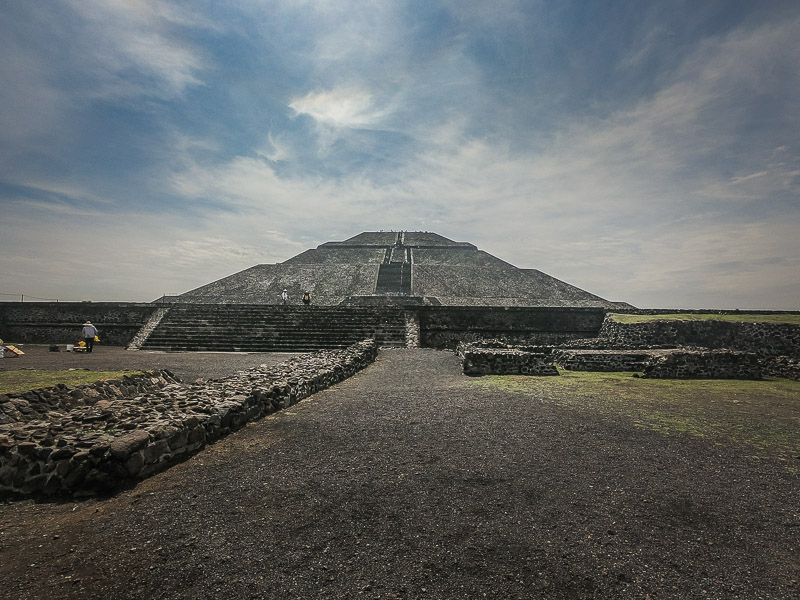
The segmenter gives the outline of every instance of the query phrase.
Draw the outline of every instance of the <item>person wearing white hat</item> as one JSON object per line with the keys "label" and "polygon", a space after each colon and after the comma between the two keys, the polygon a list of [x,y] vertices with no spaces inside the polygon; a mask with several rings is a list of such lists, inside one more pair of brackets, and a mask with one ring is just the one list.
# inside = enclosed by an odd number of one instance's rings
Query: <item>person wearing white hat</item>
{"label": "person wearing white hat", "polygon": [[94,342],[98,332],[98,329],[89,321],[84,323],[82,332],[85,344],[86,344],[86,352],[91,354]]}
{"label": "person wearing white hat", "polygon": [[280,295],[283,305],[286,305],[288,300],[288,294],[287,289],[284,289]]}

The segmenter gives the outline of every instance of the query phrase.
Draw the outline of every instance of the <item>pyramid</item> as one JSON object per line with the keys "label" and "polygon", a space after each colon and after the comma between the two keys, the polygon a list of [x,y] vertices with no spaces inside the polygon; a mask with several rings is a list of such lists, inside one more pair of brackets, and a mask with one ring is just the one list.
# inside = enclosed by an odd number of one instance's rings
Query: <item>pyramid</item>
{"label": "pyramid", "polygon": [[287,289],[292,304],[299,303],[304,292],[310,292],[314,305],[365,304],[425,304],[459,306],[577,306],[615,308],[630,307],[625,303],[612,302],[573,286],[535,269],[520,269],[481,250],[471,243],[454,241],[435,233],[423,232],[364,232],[344,241],[323,243],[281,263],[257,265],[172,298],[172,301],[192,303],[252,304],[278,304],[282,290]]}

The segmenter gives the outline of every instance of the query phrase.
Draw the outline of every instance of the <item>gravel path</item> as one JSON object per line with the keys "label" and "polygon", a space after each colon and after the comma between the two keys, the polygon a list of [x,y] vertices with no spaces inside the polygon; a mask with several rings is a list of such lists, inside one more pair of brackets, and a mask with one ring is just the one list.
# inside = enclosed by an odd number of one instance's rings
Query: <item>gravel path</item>
{"label": "gravel path", "polygon": [[737,448],[721,449],[695,437],[668,436],[638,428],[616,414],[591,413],[515,393],[482,390],[461,374],[451,352],[383,349],[375,364],[354,377],[295,406],[250,425],[182,463],[110,499],[45,505],[26,501],[0,505],[0,585],[9,598],[565,598],[795,598],[800,594],[800,524],[798,475],[781,462],[753,461]]}

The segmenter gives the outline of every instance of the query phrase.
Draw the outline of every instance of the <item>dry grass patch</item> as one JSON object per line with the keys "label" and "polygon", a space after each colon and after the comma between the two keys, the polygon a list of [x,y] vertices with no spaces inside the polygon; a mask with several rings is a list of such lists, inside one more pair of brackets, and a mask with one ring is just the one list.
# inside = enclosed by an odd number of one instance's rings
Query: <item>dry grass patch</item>
{"label": "dry grass patch", "polygon": [[743,446],[748,455],[760,458],[774,457],[784,461],[794,470],[800,468],[800,382],[777,378],[760,381],[725,380],[662,380],[637,378],[633,373],[608,373],[563,371],[560,377],[491,376],[470,380],[470,385],[486,388],[500,389],[573,410],[601,413],[629,419],[633,426],[650,430],[662,435],[685,434],[703,438],[714,444]]}
{"label": "dry grass patch", "polygon": [[711,320],[718,321],[755,323],[776,323],[800,325],[800,314],[726,314],[704,313],[700,314],[684,313],[645,315],[610,313],[607,316],[614,321],[624,324],[641,323],[659,320],[690,321],[707,321]]}
{"label": "dry grass patch", "polygon": [[0,394],[18,394],[37,389],[55,386],[59,384],[72,385],[88,384],[103,380],[118,378],[126,374],[138,373],[142,371],[110,371],[64,370],[52,371],[48,370],[20,369],[0,372]]}

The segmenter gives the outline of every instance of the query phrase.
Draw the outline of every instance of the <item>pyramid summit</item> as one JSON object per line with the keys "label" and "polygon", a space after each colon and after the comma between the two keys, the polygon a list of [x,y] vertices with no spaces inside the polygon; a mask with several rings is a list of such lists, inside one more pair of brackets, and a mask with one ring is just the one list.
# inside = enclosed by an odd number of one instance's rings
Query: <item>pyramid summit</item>
{"label": "pyramid summit", "polygon": [[612,308],[630,305],[606,300],[534,269],[521,269],[486,252],[467,242],[456,242],[434,232],[380,232],[361,233],[344,241],[323,243],[316,248],[307,250],[281,263],[257,265],[172,298],[172,301],[192,303],[253,304],[276,304],[281,302],[280,294],[286,288],[291,302],[298,303],[305,292],[310,292],[314,305],[365,304],[426,304],[456,306],[575,306]]}

